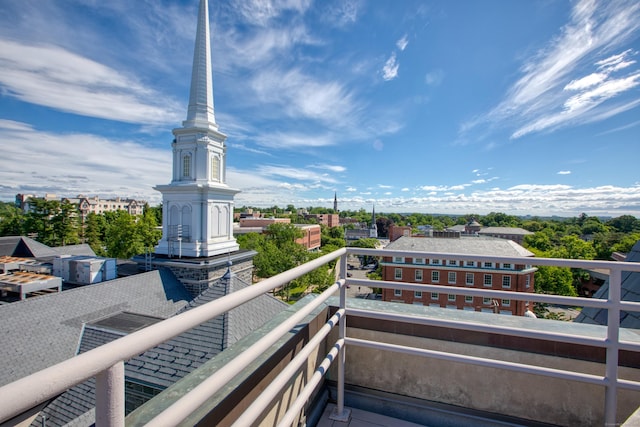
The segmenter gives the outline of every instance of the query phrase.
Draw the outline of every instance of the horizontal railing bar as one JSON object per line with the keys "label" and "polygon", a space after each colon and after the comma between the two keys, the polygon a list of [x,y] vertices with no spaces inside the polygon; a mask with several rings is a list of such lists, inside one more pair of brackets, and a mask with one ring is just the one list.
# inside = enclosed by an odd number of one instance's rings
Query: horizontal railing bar
{"label": "horizontal railing bar", "polygon": [[333,361],[336,359],[340,351],[345,344],[345,339],[338,339],[332,348],[311,377],[306,385],[300,393],[277,425],[279,427],[287,427],[291,426],[318,385],[328,370]]}
{"label": "horizontal railing bar", "polygon": [[640,382],[636,381],[628,380],[619,378],[617,381],[618,387],[630,390],[636,391],[640,391]]}
{"label": "horizontal railing bar", "polygon": [[353,338],[348,338],[344,338],[347,346],[351,345],[381,350],[384,350],[433,358],[438,359],[500,369],[505,369],[530,374],[541,375],[599,385],[606,385],[607,381],[604,377],[590,374],[562,370],[544,367],[491,359],[425,349]]}
{"label": "horizontal railing bar", "polygon": [[[606,269],[608,270],[617,269],[621,271],[640,272],[640,263],[607,261],[599,260],[580,260],[557,258],[544,258],[517,256],[513,257],[505,256],[483,255],[452,253],[446,253],[419,251],[408,251],[380,249],[367,249],[363,248],[347,247],[347,255],[364,255],[376,257],[387,257],[402,256],[416,258],[424,258],[453,259],[465,261],[477,261],[506,262],[514,264],[554,266],[559,266],[572,268],[591,269]],[[412,265],[418,267],[433,267],[433,265],[421,264],[404,264],[407,266]],[[505,269],[504,271],[514,271]]]}
{"label": "horizontal railing bar", "polygon": [[470,296],[502,298],[514,300],[522,300],[540,302],[545,302],[562,305],[577,306],[583,305],[593,307],[606,308],[611,304],[607,300],[599,299],[590,299],[575,297],[567,297],[526,292],[486,289],[462,286],[446,285],[438,285],[425,283],[421,284],[415,283],[360,279],[347,278],[347,283],[351,286],[364,286],[377,288],[394,289],[429,292],[448,293],[459,295],[468,295]]}
{"label": "horizontal railing bar", "polygon": [[[388,313],[371,311],[352,308],[347,308],[347,315],[389,321],[394,321],[431,326],[490,333],[499,333],[511,336],[564,342],[575,344],[589,345],[599,347],[606,348],[609,344],[605,338],[598,338],[584,337],[573,335],[547,331],[533,331],[520,328],[489,325],[460,321],[453,321],[449,320],[408,316],[395,313]],[[640,352],[640,346],[634,350]]]}
{"label": "horizontal railing bar", "polygon": [[157,345],[170,339],[275,288],[315,269],[345,254],[345,247],[236,292],[231,293],[218,299],[157,323],[64,361],[11,383],[0,388],[0,422],[5,421],[53,397],[109,368],[119,362],[130,359]]}
{"label": "horizontal railing bar", "polygon": [[301,308],[224,366],[224,369],[220,369],[204,380],[147,423],[147,427],[156,426],[176,425],[181,422],[202,405],[212,396],[250,364],[267,350],[307,316],[320,306],[342,286],[344,286],[344,280],[335,283],[313,300]]}
{"label": "horizontal railing bar", "polygon": [[309,356],[321,343],[345,314],[345,309],[339,309],[316,333],[312,338],[262,392],[233,424],[236,427],[242,427],[252,425],[273,400],[276,395],[290,382],[293,377],[303,364],[307,362]]}

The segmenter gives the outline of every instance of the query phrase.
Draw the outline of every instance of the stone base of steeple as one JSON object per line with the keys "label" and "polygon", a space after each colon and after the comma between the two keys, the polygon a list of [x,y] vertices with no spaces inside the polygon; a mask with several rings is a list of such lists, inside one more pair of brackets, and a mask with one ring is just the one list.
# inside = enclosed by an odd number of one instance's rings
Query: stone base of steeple
{"label": "stone base of steeple", "polygon": [[209,257],[197,257],[169,258],[163,255],[153,254],[150,259],[142,255],[134,257],[133,261],[137,262],[140,270],[158,269],[164,267],[170,269],[185,287],[190,294],[194,298],[212,285],[226,273],[231,262],[231,272],[248,285],[252,283],[253,275],[253,259],[257,253],[251,250],[242,250],[227,254]]}

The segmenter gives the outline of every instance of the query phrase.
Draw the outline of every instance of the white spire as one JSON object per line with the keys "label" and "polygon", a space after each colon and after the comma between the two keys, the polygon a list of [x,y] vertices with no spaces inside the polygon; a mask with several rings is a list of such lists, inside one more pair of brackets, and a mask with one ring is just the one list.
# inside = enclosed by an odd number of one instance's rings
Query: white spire
{"label": "white spire", "polygon": [[208,0],[200,0],[196,39],[194,54],[188,110],[186,121],[182,122],[185,128],[192,127],[200,127],[217,129],[214,113],[213,92],[210,41],[209,19],[208,6]]}

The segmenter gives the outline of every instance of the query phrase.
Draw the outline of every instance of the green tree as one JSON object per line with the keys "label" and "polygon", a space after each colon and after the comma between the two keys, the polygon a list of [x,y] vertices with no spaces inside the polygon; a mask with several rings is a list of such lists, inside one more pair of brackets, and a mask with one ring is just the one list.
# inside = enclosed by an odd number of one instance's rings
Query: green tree
{"label": "green tree", "polygon": [[105,237],[107,224],[104,216],[91,212],[85,217],[84,228],[84,232],[85,240],[96,254],[99,256],[106,256],[106,248],[103,242]]}
{"label": "green tree", "polygon": [[143,253],[145,248],[143,239],[138,230],[135,218],[125,211],[121,210],[116,212],[105,212],[112,215],[105,215],[108,222],[106,229],[106,234],[105,243],[108,256],[117,258],[128,259],[135,255]]}
{"label": "green tree", "polygon": [[538,293],[542,293],[567,296],[577,296],[577,292],[573,284],[573,276],[570,269],[565,267],[549,266],[539,266],[535,274],[535,291]]}
{"label": "green tree", "polygon": [[633,216],[629,215],[624,215],[619,217],[611,219],[607,223],[607,225],[613,228],[617,231],[624,233],[629,233],[633,232],[640,231],[640,220]]}
{"label": "green tree", "polygon": [[158,226],[156,212],[145,209],[142,215],[137,218],[136,225],[136,231],[140,238],[144,247],[144,248],[152,250],[158,243],[162,236],[162,231]]}
{"label": "green tree", "polygon": [[18,236],[23,234],[23,232],[25,217],[22,211],[12,203],[4,202],[0,202],[0,236]]}
{"label": "green tree", "polygon": [[70,244],[77,244],[80,242],[79,235],[80,229],[78,221],[78,210],[77,205],[65,200],[63,202],[52,204],[52,214],[50,221],[52,232],[52,237],[49,244],[52,246],[62,246]]}

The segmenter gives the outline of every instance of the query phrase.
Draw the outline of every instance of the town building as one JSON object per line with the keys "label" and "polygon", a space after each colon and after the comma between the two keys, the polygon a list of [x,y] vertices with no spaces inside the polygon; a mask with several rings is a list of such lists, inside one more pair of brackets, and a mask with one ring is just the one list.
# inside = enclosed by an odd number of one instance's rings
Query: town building
{"label": "town building", "polygon": [[132,215],[142,215],[144,212],[144,208],[146,205],[146,201],[117,197],[113,199],[102,199],[97,196],[90,197],[79,195],[75,198],[62,199],[62,201],[67,200],[73,204],[77,204],[83,221],[89,213],[100,214],[107,212],[113,212],[123,210]]}
{"label": "town building", "polygon": [[[91,197],[80,195],[74,198],[66,198],[68,197],[59,198],[54,194],[46,194],[41,199],[48,201],[58,200],[62,202],[68,202],[78,206],[80,217],[83,221],[89,213],[101,214],[105,212],[113,212],[122,210],[127,212],[131,215],[142,215],[147,202],[143,200],[139,200],[128,198],[117,197],[112,199],[103,199],[96,195]],[[15,205],[25,213],[31,212],[32,207],[29,201],[38,197],[31,194],[17,194],[15,198]]]}
{"label": "town building", "polygon": [[479,235],[511,240],[521,245],[523,244],[525,236],[534,234],[533,232],[517,227],[484,227],[473,218],[467,224],[448,227],[445,231],[459,232],[460,234],[475,235]]}
{"label": "town building", "polygon": [[[280,223],[281,224],[290,224],[291,222],[290,218],[275,218],[241,218],[238,224],[234,222],[234,235],[245,234],[253,232],[258,233],[264,233],[267,228],[272,224]],[[321,245],[321,227],[317,224],[292,224],[303,232],[303,237],[296,239],[296,243],[303,245],[308,250],[318,250]]]}
{"label": "town building", "polygon": [[[436,254],[428,257],[390,256],[383,257],[382,264],[382,280],[450,286],[533,293],[535,268],[527,264],[498,263],[474,259],[473,256],[533,257],[532,253],[514,242],[502,239],[465,236],[457,238],[410,237],[402,236],[389,244],[385,249],[391,251],[417,251]],[[505,298],[497,299],[459,295],[430,291],[426,286],[424,291],[407,291],[399,289],[385,289],[382,294],[382,300],[472,311],[491,312],[524,316],[534,308],[526,301],[513,301]],[[470,255],[469,259],[451,258],[444,254],[455,254]]]}
{"label": "town building", "polygon": [[312,219],[316,220],[320,224],[329,227],[335,227],[340,225],[340,221],[339,214],[309,214],[305,215],[305,219]]}

